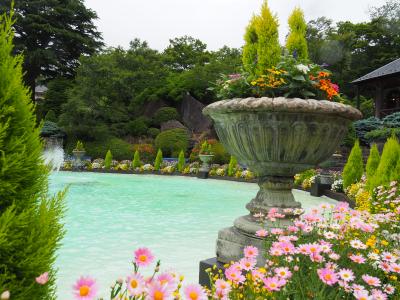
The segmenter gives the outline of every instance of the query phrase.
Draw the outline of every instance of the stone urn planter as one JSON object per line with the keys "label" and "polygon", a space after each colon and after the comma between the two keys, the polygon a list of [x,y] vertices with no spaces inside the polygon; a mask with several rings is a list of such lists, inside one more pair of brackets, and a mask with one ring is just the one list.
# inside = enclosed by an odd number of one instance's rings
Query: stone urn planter
{"label": "stone urn planter", "polygon": [[82,167],[82,159],[86,152],[84,151],[86,150],[78,150],[74,149],[72,152],[74,157],[73,166],[74,168],[78,169]]}
{"label": "stone urn planter", "polygon": [[213,154],[199,154],[199,159],[201,160],[202,164],[199,170],[198,177],[201,178],[208,178],[208,174],[210,170],[210,164],[214,156]]}
{"label": "stone urn planter", "polygon": [[[260,98],[233,99],[216,102],[206,107],[202,112],[213,119],[216,132],[220,140],[230,154],[236,157],[240,163],[247,165],[258,176],[259,192],[246,206],[251,214],[236,219],[233,227],[223,229],[218,233],[217,248],[217,259],[221,262],[225,263],[238,260],[242,255],[243,247],[249,245],[257,246],[261,250],[263,241],[255,236],[256,231],[262,228],[253,215],[260,213],[267,214],[272,207],[280,210],[301,208],[301,204],[295,201],[292,191],[295,174],[314,167],[331,156],[346,134],[350,123],[361,118],[361,114],[357,109],[343,104],[326,101],[264,97]],[[293,213],[285,213],[286,217],[280,221],[280,226],[288,226],[294,217]],[[260,263],[262,265],[263,255],[259,255]]]}

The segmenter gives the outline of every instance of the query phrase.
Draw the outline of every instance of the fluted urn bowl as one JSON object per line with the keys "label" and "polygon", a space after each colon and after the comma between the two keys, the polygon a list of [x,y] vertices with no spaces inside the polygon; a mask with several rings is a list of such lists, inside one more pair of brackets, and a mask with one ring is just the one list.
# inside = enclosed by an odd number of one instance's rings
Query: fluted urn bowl
{"label": "fluted urn bowl", "polygon": [[[298,207],[291,193],[293,178],[295,174],[314,167],[329,158],[341,143],[347,132],[349,126],[352,121],[360,119],[362,115],[358,110],[350,106],[329,101],[279,98],[264,98],[233,99],[216,102],[206,107],[202,112],[213,119],[215,128],[220,140],[229,152],[258,175],[260,187],[259,195],[247,206],[251,212],[268,210],[268,207]],[[286,193],[278,193],[286,190]]]}

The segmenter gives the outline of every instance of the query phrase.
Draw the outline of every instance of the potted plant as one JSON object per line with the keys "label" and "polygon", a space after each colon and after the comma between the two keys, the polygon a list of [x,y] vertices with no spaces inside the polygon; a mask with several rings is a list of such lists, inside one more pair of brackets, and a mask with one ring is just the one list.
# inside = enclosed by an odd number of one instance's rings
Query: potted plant
{"label": "potted plant", "polygon": [[210,170],[210,163],[212,160],[214,156],[212,152],[212,146],[206,141],[204,141],[201,146],[201,148],[199,154],[199,159],[201,160],[202,164],[201,168],[199,170],[198,177],[203,178],[207,178]]}
{"label": "potted plant", "polygon": [[[292,194],[294,175],[305,170],[311,169],[331,156],[347,133],[349,125],[362,117],[361,113],[353,107],[342,104],[338,86],[331,81],[331,73],[322,67],[309,61],[306,57],[306,51],[300,55],[299,51],[292,51],[293,55],[287,53],[282,57],[279,45],[277,26],[265,3],[254,29],[250,23],[248,30],[253,30],[253,34],[260,35],[260,39],[248,39],[243,51],[243,62],[251,60],[248,65],[244,64],[245,72],[222,77],[213,88],[216,94],[224,100],[213,103],[204,108],[203,113],[213,119],[216,132],[221,142],[230,154],[257,174],[260,189],[256,197],[247,204],[250,214],[236,219],[233,227],[221,230],[218,235],[217,248],[217,258],[221,262],[235,261],[241,257],[243,247],[251,244],[262,250],[262,242],[254,234],[263,227],[254,216],[261,214],[267,216],[272,209],[285,216],[280,221],[281,227],[288,226],[301,207]],[[256,49],[251,53],[247,49]],[[305,24],[299,24],[298,29]],[[259,44],[268,40],[264,45]]]}
{"label": "potted plant", "polygon": [[82,165],[82,159],[86,152],[84,148],[84,146],[82,142],[78,140],[76,145],[72,152],[74,157],[74,167],[76,168],[80,168]]}

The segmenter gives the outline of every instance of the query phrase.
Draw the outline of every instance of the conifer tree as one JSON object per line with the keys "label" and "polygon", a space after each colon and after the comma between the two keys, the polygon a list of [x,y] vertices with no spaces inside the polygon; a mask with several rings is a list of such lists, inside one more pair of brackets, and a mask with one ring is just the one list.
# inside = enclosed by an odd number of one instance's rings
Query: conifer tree
{"label": "conifer tree", "polygon": [[104,161],[104,165],[105,169],[109,170],[111,167],[113,158],[112,154],[110,150],[108,150],[106,154],[105,160]]}
{"label": "conifer tree", "polygon": [[370,150],[370,153],[367,161],[366,168],[367,183],[368,185],[369,186],[373,178],[374,177],[380,161],[380,156],[378,148],[376,144],[373,144]]}
{"label": "conifer tree", "polygon": [[228,168],[228,176],[233,176],[235,172],[237,164],[237,159],[233,156],[231,156]]}
{"label": "conifer tree", "polygon": [[290,30],[287,39],[286,43],[286,47],[290,54],[296,54],[299,59],[308,59],[308,48],[306,38],[307,25],[304,16],[303,11],[299,8],[295,8],[288,20]]}
{"label": "conifer tree", "polygon": [[163,160],[163,156],[161,148],[160,150],[159,148],[157,154],[154,164],[154,170],[159,171]]}
{"label": "conifer tree", "polygon": [[357,140],[354,145],[351,151],[347,162],[344,168],[342,176],[343,178],[343,183],[344,189],[348,187],[352,184],[360,181],[364,171],[362,152],[361,147],[360,149],[359,141]]}
{"label": "conifer tree", "polygon": [[[19,300],[32,299],[44,300],[55,299],[55,280],[56,272],[54,268],[55,252],[59,247],[63,232],[61,221],[64,211],[63,194],[59,194],[55,197],[48,197],[48,179],[49,169],[43,165],[42,154],[42,144],[39,136],[40,128],[37,128],[34,113],[34,107],[31,101],[29,89],[23,84],[22,55],[12,56],[14,33],[12,29],[13,21],[13,9],[9,15],[0,15],[0,285],[1,291],[8,290],[11,295],[11,299]],[[49,282],[43,286],[36,283],[34,278],[45,272],[49,272]]]}
{"label": "conifer tree", "polygon": [[257,48],[258,38],[257,34],[256,29],[257,16],[254,15],[246,29],[245,35],[244,36],[245,44],[243,48],[242,59],[243,65],[245,70],[252,74],[254,74],[255,69],[257,62]]}
{"label": "conifer tree", "polygon": [[132,164],[133,169],[138,168],[141,166],[140,158],[140,154],[138,150],[136,150],[134,156],[134,158]]}
{"label": "conifer tree", "polygon": [[184,170],[185,164],[185,159],[184,152],[182,149],[179,154],[177,167],[179,172],[182,172]]}
{"label": "conifer tree", "polygon": [[380,185],[388,184],[392,179],[394,179],[398,161],[400,154],[400,146],[398,140],[394,137],[390,137],[387,141],[384,146],[382,154],[379,165],[374,176],[371,187],[374,188]]}
{"label": "conifer tree", "polygon": [[279,26],[277,16],[272,14],[269,8],[266,0],[265,0],[262,6],[260,16],[256,19],[255,26],[258,40],[257,41],[257,67],[256,74],[264,74],[268,68],[275,67],[279,61],[281,54],[281,48],[279,42],[279,35],[278,28]]}

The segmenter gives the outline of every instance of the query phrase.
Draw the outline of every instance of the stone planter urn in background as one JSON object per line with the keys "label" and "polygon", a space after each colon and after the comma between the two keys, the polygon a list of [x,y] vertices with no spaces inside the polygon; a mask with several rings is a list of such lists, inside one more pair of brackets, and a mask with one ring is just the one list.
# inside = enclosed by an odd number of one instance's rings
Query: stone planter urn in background
{"label": "stone planter urn in background", "polygon": [[86,152],[83,150],[74,149],[72,152],[74,157],[73,164],[74,169],[79,169],[83,167],[83,164],[82,159]]}
{"label": "stone planter urn in background", "polygon": [[[216,102],[206,107],[202,112],[213,119],[216,132],[220,140],[230,154],[236,157],[240,163],[247,165],[258,176],[259,192],[246,206],[250,213],[235,220],[233,227],[223,229],[218,233],[217,248],[217,258],[219,262],[226,263],[236,261],[242,257],[242,251],[245,246],[250,245],[256,246],[262,251],[262,240],[254,234],[262,227],[253,215],[260,213],[267,214],[271,208],[278,208],[282,214],[284,209],[292,209],[301,208],[301,204],[295,201],[292,191],[295,174],[314,167],[331,156],[346,134],[350,123],[361,118],[361,114],[357,109],[343,104],[326,101],[264,97],[260,98],[235,99]],[[290,213],[285,213],[285,218],[281,220],[280,226],[286,226],[290,224],[295,216]],[[263,255],[259,255],[259,264],[262,264]]]}
{"label": "stone planter urn in background", "polygon": [[202,164],[199,170],[198,177],[201,178],[205,179],[209,177],[208,176],[210,169],[210,164],[214,156],[213,154],[199,154],[199,159],[201,160]]}

